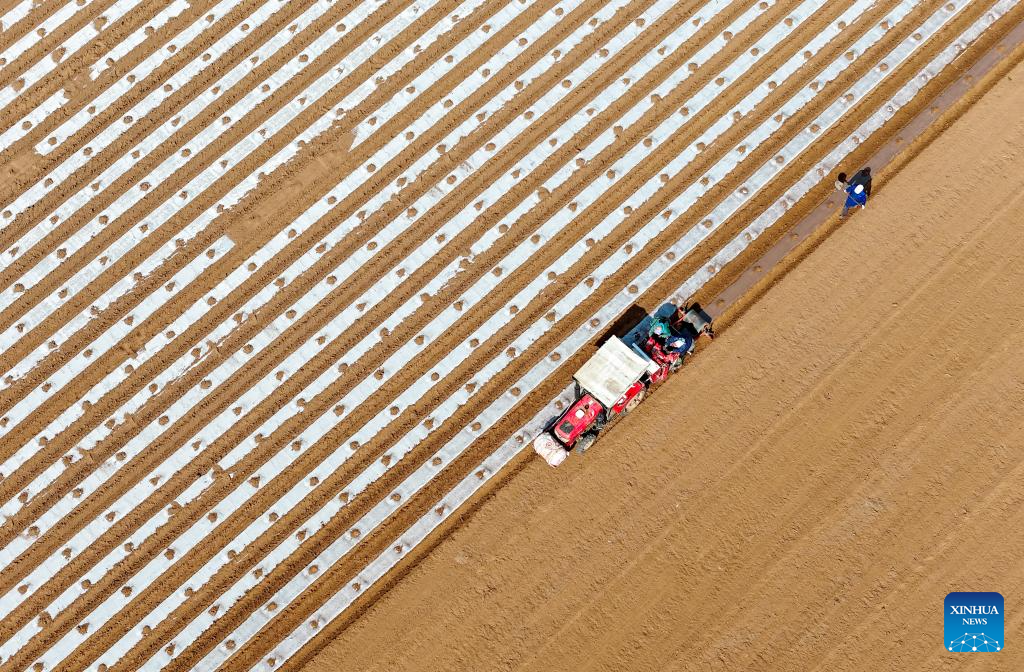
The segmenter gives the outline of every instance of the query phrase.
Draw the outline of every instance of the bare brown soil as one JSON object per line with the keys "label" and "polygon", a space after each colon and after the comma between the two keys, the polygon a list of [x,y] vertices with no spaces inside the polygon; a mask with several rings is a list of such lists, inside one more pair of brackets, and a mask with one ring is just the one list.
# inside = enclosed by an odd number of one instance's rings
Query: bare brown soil
{"label": "bare brown soil", "polygon": [[[0,476],[0,505],[18,506],[0,522],[0,549],[30,538],[31,547],[0,569],[0,592],[18,591],[0,624],[0,647],[35,623],[40,629],[15,654],[0,661],[0,672],[27,669],[66,635],[88,634],[53,670],[85,670],[212,559],[220,564],[212,577],[141,638],[109,672],[136,669],[168,649],[176,651],[168,670],[190,669],[561,341],[742,184],[855,80],[878,67],[878,61],[949,0],[919,1],[905,20],[864,53],[853,55],[844,77],[823,87],[811,105],[787,118],[768,140],[568,315],[554,315],[554,305],[667,206],[714,162],[736,151],[740,140],[765,121],[777,117],[787,101],[900,3],[880,0],[671,178],[665,167],[855,1],[828,2],[697,115],[681,106],[801,3],[737,0],[706,24],[695,19],[707,3],[684,0],[647,25],[639,17],[655,0],[632,0],[603,23],[592,18],[605,0],[580,0],[564,11],[555,0],[538,0],[504,28],[491,30],[491,22],[511,5],[506,0],[486,0],[470,13],[457,0],[442,0],[417,13],[400,32],[383,27],[414,5],[407,0],[382,1],[365,21],[344,25],[357,0],[338,0],[282,49],[257,62],[251,54],[281,30],[289,31],[313,0],[284,1],[263,24],[249,29],[246,18],[263,4],[245,0],[224,16],[213,16],[214,0],[197,0],[93,80],[88,68],[167,5],[152,0],[105,28],[99,36],[36,83],[17,86],[15,101],[1,101],[0,134],[14,126],[57,91],[64,89],[70,101],[56,112],[28,126],[22,139],[0,151],[0,252],[17,259],[0,269],[0,292],[13,287],[17,298],[0,312],[0,332],[14,328],[18,337],[0,345],[0,462],[33,445],[31,460]],[[228,670],[252,667],[562,388],[583,355],[573,357],[348,555],[321,572],[316,584],[229,658]],[[631,486],[616,481],[614,459],[641,460],[634,452],[608,448],[625,440],[622,428],[603,441],[597,456],[552,475],[530,464],[452,545],[486,528],[500,510],[513,533],[539,539],[522,525],[539,523],[536,512],[562,510],[543,503],[561,496],[571,513],[574,501],[608,502],[593,514],[608,530],[634,494],[670,485],[673,469],[711,459],[704,450],[637,468]],[[666,281],[637,296],[637,304],[649,310],[665,297],[672,285],[701,266],[860,124],[996,0],[972,2],[692,254],[678,261]],[[648,180],[662,176],[662,189],[528,305],[517,306],[507,326],[481,343],[414,405],[393,415],[390,424],[326,479],[310,483],[309,473],[331,455],[347,450],[352,433],[383,411]],[[481,165],[257,356],[215,386],[210,381],[220,367],[245,353],[246,344],[280,315],[290,319],[294,304],[357,252],[376,248],[376,240],[416,199],[452,183],[455,169],[480,149],[491,152]],[[497,270],[506,254],[533,237],[552,215],[567,205],[580,213],[459,320],[423,347],[414,360],[385,376],[382,366],[478,280]],[[578,111],[591,112],[586,125],[407,275],[397,263],[438,236],[441,228]],[[764,369],[752,383],[748,365],[708,363],[731,351],[758,319],[744,320],[684,377],[712,380],[726,399],[757,400],[765,409],[811,402],[786,387],[776,404],[760,397],[779,383]],[[1024,17],[1024,6],[1014,8],[848,159],[860,163]],[[333,115],[330,129],[303,145],[294,158],[263,177],[235,207],[221,209],[215,222],[189,242],[181,232],[323,115]],[[293,464],[219,522],[216,532],[185,553],[171,549],[198,522],[278,454],[295,452]],[[303,545],[262,577],[259,587],[219,614],[211,627],[192,642],[174,643],[195,614],[218,612],[218,600],[239,578],[262,572],[262,563],[283,541],[302,534]],[[114,2],[93,2],[0,70],[0,87],[20,82],[73,32],[95,20]],[[248,258],[355,170],[367,178],[261,266]],[[339,323],[338,336],[252,406],[240,407],[237,400],[324,326]],[[582,198],[583,190],[669,117],[685,123],[649,156],[596,198]],[[326,33],[342,36],[242,118],[225,121],[225,112]],[[607,52],[600,68],[584,82],[571,82],[564,97],[502,149],[490,150],[499,133],[549,91],[564,86],[574,69],[592,54]],[[104,130],[124,127],[123,133],[16,217],[5,209]],[[342,373],[227,472],[217,463],[328,370]],[[190,46],[164,51],[154,73],[135,82],[115,105],[93,110],[96,98],[191,23],[205,20],[210,25]],[[173,275],[226,235],[235,245],[146,321],[131,322],[131,313],[158,297]],[[241,266],[245,280],[136,368],[130,362],[148,342]],[[127,193],[146,194],[37,283],[24,276],[48,255],[59,254],[79,230]],[[420,91],[407,110],[377,123],[380,108],[442,61],[453,44],[474,35],[483,42],[465,59]],[[293,449],[300,432],[364,380],[383,380],[380,387],[318,442]],[[156,388],[137,411],[121,419],[116,413],[178,359],[211,340],[221,324],[234,325],[210,354],[163,388]],[[235,424],[196,451],[192,463],[176,474],[156,478],[154,470],[224,410],[237,409]],[[89,352],[88,366],[16,424],[5,416],[76,355]],[[351,482],[363,469],[383,461],[409,430],[425,425],[433,431],[356,498],[348,500]],[[137,484],[150,483],[145,499],[73,554],[68,546],[77,531],[94,521]],[[234,555],[224,551],[252,522],[262,520],[293,485],[309,485],[303,500]],[[113,241],[160,223],[65,302],[66,283],[104,254]],[[799,203],[737,262],[737,270],[785,235],[828,192],[827,182]],[[522,332],[542,320],[555,325],[514,363],[488,380],[477,379],[491,358],[501,357]],[[623,73],[680,26],[696,20],[696,35],[662,56],[638,82],[623,83]],[[144,177],[208,128],[231,123],[230,130],[187,157],[181,169],[152,185]],[[205,170],[238,162],[171,216],[155,223],[159,208]],[[239,63],[247,68],[242,79],[192,118],[179,118],[181,109]],[[698,68],[692,59],[747,10],[762,6],[764,13],[728,41],[728,46]],[[0,51],[27,35],[64,3],[41,2],[0,37]],[[240,25],[246,34],[197,77],[181,84],[175,77]],[[455,91],[497,51],[515,46],[518,55],[453,105]],[[250,153],[230,148],[296,103],[301,111],[278,133],[266,135]],[[12,250],[26,234],[55,220],[52,213],[83,190],[89,200],[28,248]],[[336,646],[353,646],[376,617],[423,580],[414,578],[348,630]],[[82,129],[45,155],[35,151],[66,119],[84,109],[95,113]],[[515,573],[532,566],[467,564],[465,571],[490,571],[548,595],[559,585],[554,573],[542,587]],[[548,570],[561,572],[595,548],[580,531],[564,538],[567,545]],[[435,27],[444,36],[387,78],[379,70]],[[581,26],[590,32],[536,79],[523,74]],[[485,250],[474,250],[484,234],[529,197],[540,200]],[[379,304],[363,310],[359,297],[380,279],[401,271],[402,283]],[[822,363],[845,344],[808,317],[798,316],[806,335],[818,335]],[[530,662],[507,651],[475,659],[462,652],[448,664],[508,667]],[[300,530],[315,510],[341,498],[347,505],[320,530]],[[469,402],[435,427],[432,415],[452,394],[473,389]],[[172,558],[174,562],[144,589],[128,588],[153,559]],[[164,433],[127,460],[122,450],[153,421]],[[376,39],[372,58],[341,75],[334,69],[369,39]],[[395,331],[379,327],[405,301],[420,297],[423,303]],[[126,121],[125,112],[154,92],[168,92],[166,99],[143,118]],[[509,623],[543,617],[530,596],[519,592]],[[170,506],[175,515],[140,544],[128,541],[150,519]],[[100,311],[89,305],[124,278],[135,278],[134,287]],[[109,328],[129,324],[129,334],[108,350],[92,352],[94,341]],[[898,190],[889,186],[848,229],[859,232]],[[669,510],[644,509],[651,518],[637,526],[651,534],[675,524]],[[678,381],[643,416],[653,421],[680,394],[695,394]],[[115,595],[121,612],[104,627],[89,624],[98,606]],[[578,160],[580,149],[611,129],[615,140],[589,162]],[[174,254],[142,276],[136,268],[166,243],[178,240]],[[315,80],[328,73],[336,80],[318,101],[295,101]],[[149,153],[133,149],[167,121],[177,130]],[[548,12],[555,27],[524,45],[515,38]],[[691,64],[689,79],[666,96],[650,98],[672,73]],[[41,346],[46,354],[24,377],[5,379],[9,370]],[[125,379],[89,403],[82,398],[111,372],[126,371]],[[173,404],[203,389],[205,398],[173,422],[165,418]],[[119,464],[117,475],[85,495],[84,484],[108,462]],[[426,110],[441,103],[445,116],[417,133],[406,130]],[[35,437],[70,407],[82,415],[54,435]],[[396,137],[405,144],[383,165],[360,167]],[[626,47],[608,50],[609,39],[628,25],[644,31]],[[637,100],[652,100],[649,111],[633,125],[621,126],[621,117]],[[26,579],[49,557],[64,558],[51,576],[37,585]],[[96,581],[84,577],[119,548],[128,555]],[[432,294],[426,286],[449,264],[458,263],[461,273]],[[430,639],[426,623],[407,658],[397,649],[380,660],[415,663],[414,651]],[[99,175],[122,157],[132,157],[131,169],[99,186]],[[715,395],[693,401],[723,423],[736,423],[728,409],[714,411]],[[242,315],[243,306],[268,286],[278,292],[256,312]],[[45,526],[39,523],[65,497],[75,498],[73,509]],[[442,144],[449,131],[472,119],[474,130],[451,147]],[[346,368],[335,368],[366,336],[375,344]],[[371,93],[351,108],[334,112],[351,93],[372,81]],[[287,268],[309,253],[320,255],[305,273],[287,277]],[[417,159],[434,161],[416,180],[397,179]],[[788,425],[751,424],[743,437],[788,431]],[[552,192],[541,186],[566,165],[574,175]],[[205,475],[214,480],[189,504],[181,494]],[[66,336],[59,331],[84,311],[92,316],[86,327]],[[516,96],[500,110],[482,111],[507,86]],[[698,487],[688,480],[694,499],[714,491],[715,471]],[[79,447],[100,426],[112,431],[88,452]],[[710,297],[740,271],[728,268],[707,288]],[[64,591],[81,589],[60,612],[47,609]],[[738,467],[739,443],[723,451],[721,466]],[[781,349],[795,356],[803,345],[788,329]],[[26,316],[60,299],[51,315],[30,325]],[[595,573],[614,564],[616,553],[586,563]],[[723,520],[720,532],[736,534],[748,520]],[[320,241],[344,224],[348,229],[332,247]],[[66,466],[51,482],[34,481],[54,465]],[[380,208],[367,205],[383,190],[397,190]],[[741,427],[718,428],[711,433],[740,440]],[[452,556],[447,543],[422,572]],[[344,618],[313,643],[315,648],[348,623]],[[900,257],[886,256],[895,271],[913,274]],[[357,143],[355,130],[372,122],[374,134]],[[852,463],[835,481],[865,474]],[[814,255],[835,264],[848,257],[841,252]],[[338,317],[356,305],[361,317],[344,323]],[[462,614],[463,594],[453,594],[452,612]],[[817,370],[797,367],[808,386]],[[668,447],[651,448],[651,456],[667,455]],[[600,111],[596,97],[611,97]]]}
{"label": "bare brown soil", "polygon": [[[1024,552],[1019,407],[1024,400],[1021,322],[1024,245],[1024,125],[1014,114],[1024,103],[1024,66],[1019,66],[872,198],[869,209],[852,217],[641,408],[612,429],[583,460],[571,460],[554,472],[535,458],[302,669],[306,672],[334,670],[1016,670],[1022,668]],[[996,654],[953,654],[942,648],[943,597],[953,590],[994,590],[1006,597],[1006,650]]]}

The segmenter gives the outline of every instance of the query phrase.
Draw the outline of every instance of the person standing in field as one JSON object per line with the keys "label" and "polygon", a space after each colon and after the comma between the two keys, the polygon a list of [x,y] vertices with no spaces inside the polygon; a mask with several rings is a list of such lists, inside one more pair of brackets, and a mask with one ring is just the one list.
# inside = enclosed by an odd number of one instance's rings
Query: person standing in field
{"label": "person standing in field", "polygon": [[846,187],[845,191],[847,195],[841,215],[844,219],[847,216],[850,209],[858,207],[862,208],[866,207],[867,197],[867,193],[863,184],[854,184],[852,183]]}
{"label": "person standing in field", "polygon": [[864,167],[854,175],[852,179],[849,180],[848,184],[852,186],[863,185],[865,196],[870,198],[871,192],[871,187],[872,179],[870,167]]}
{"label": "person standing in field", "polygon": [[840,172],[838,175],[834,185],[837,191],[844,192],[848,184],[847,178],[847,174],[844,172]]}

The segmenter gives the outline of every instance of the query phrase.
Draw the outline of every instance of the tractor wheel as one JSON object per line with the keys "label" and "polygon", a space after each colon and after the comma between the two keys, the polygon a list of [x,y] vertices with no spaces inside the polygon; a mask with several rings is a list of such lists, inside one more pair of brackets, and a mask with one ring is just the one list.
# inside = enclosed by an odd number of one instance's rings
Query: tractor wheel
{"label": "tractor wheel", "polygon": [[646,393],[646,389],[641,389],[634,397],[629,400],[623,409],[622,414],[624,415],[635,409],[642,401],[645,397]]}
{"label": "tractor wheel", "polygon": [[592,433],[587,433],[580,437],[576,442],[573,447],[576,453],[581,454],[585,453],[594,443],[596,441],[597,435]]}

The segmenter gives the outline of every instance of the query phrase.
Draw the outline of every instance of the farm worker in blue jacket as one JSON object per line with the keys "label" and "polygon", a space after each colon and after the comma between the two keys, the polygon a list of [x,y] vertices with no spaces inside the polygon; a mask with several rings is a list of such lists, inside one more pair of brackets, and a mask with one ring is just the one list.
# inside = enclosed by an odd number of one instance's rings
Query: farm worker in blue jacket
{"label": "farm worker in blue jacket", "polygon": [[867,195],[863,184],[850,184],[845,190],[847,196],[841,216],[845,218],[851,208],[859,207],[863,208],[866,207]]}
{"label": "farm worker in blue jacket", "polygon": [[871,167],[864,167],[859,171],[848,181],[847,185],[853,185],[862,184],[864,187],[864,191],[867,198],[870,198],[872,186]]}

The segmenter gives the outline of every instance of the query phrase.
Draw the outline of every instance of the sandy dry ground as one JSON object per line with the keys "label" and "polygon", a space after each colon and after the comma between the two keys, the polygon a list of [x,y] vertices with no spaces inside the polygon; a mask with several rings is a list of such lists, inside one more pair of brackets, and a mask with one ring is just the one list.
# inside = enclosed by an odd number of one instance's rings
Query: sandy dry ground
{"label": "sandy dry ground", "polygon": [[[589,454],[553,471],[536,458],[304,669],[308,672],[335,670],[1024,670],[1024,536],[1024,468],[1020,409],[1024,399],[1024,145],[1024,66],[1018,67],[872,199],[869,209],[853,217],[636,412],[614,427]],[[1006,598],[1006,649],[998,654],[949,654],[942,647],[943,597],[952,590],[999,590]]]}
{"label": "sandy dry ground", "polygon": [[[479,467],[561,390],[596,338],[628,306],[655,307],[687,277],[706,290],[731,278],[719,254],[752,257],[780,238],[830,190],[833,169],[857,167],[972,62],[1024,19],[1024,5],[1013,0],[661,0],[172,0],[0,1],[0,624],[0,671],[263,669],[295,666],[331,634],[328,625],[377,579],[365,573],[413,551],[406,529],[447,521],[456,484],[494,474]],[[602,457],[543,479],[579,479],[612,499],[602,521],[621,514],[621,483],[579,473],[599,469]],[[747,366],[718,371],[702,362],[693,372],[735,399],[752,389]],[[727,451],[693,451],[692,458],[734,464]],[[745,506],[734,508],[749,526],[764,526]],[[896,405],[871,408],[871,419],[896,413]],[[637,474],[633,489],[664,481]],[[801,322],[826,341],[821,320]],[[647,530],[672,510],[665,507],[640,528]]]}

